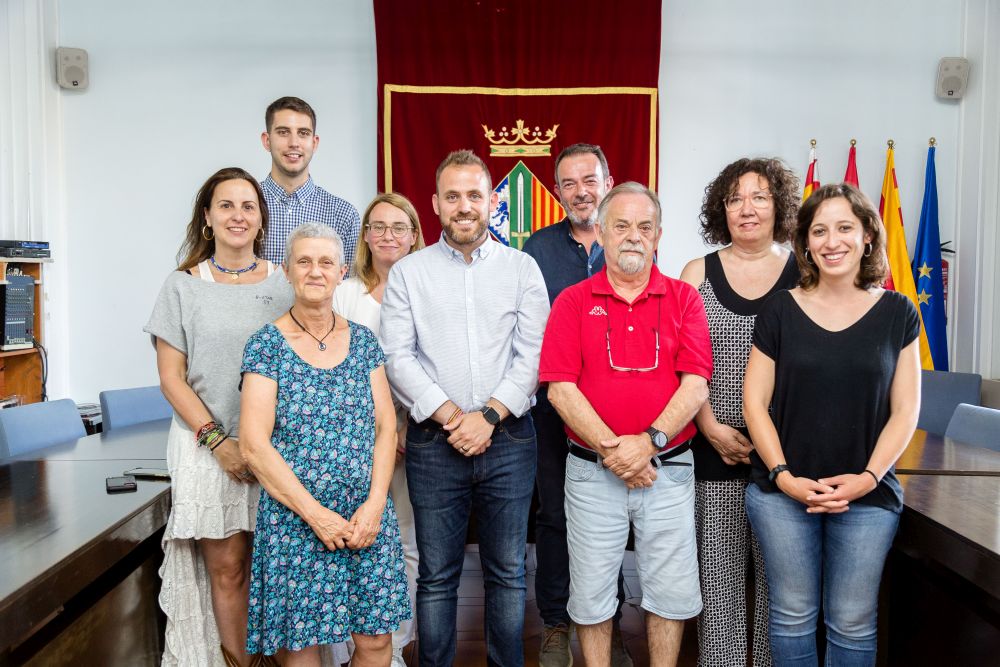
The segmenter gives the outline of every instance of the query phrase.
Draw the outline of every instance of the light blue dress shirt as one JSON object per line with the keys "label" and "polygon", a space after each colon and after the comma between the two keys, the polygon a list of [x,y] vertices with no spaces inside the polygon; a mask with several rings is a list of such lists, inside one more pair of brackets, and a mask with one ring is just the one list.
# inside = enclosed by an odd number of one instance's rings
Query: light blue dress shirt
{"label": "light blue dress shirt", "polygon": [[543,277],[533,257],[489,239],[472,253],[472,262],[467,265],[462,253],[449,246],[442,237],[438,243],[400,259],[390,270],[381,308],[381,338],[387,359],[386,368],[394,392],[418,423],[428,418],[449,398],[467,413],[479,409],[492,397],[507,407],[516,417],[527,413],[538,384],[538,371],[541,343],[550,307]]}

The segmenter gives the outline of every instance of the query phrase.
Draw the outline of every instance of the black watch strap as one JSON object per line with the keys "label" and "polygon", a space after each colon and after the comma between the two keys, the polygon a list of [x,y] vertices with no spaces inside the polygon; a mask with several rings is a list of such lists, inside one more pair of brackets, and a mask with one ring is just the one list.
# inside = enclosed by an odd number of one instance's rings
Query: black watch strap
{"label": "black watch strap", "polygon": [[497,410],[488,405],[487,405],[480,409],[485,419],[490,425],[496,426],[501,420],[500,415]]}
{"label": "black watch strap", "polygon": [[785,464],[779,464],[772,469],[769,473],[768,478],[772,483],[776,482],[777,477],[781,472],[788,471],[790,472],[789,466]]}

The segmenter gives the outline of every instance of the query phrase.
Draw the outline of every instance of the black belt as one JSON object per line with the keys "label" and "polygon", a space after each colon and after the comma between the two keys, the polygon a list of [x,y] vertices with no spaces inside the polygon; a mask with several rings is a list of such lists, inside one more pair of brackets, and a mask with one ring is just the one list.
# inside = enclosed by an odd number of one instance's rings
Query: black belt
{"label": "black belt", "polygon": [[[689,439],[683,443],[672,448],[651,458],[650,462],[653,466],[658,468],[665,465],[676,466],[689,466],[692,464],[685,462],[671,462],[670,460],[690,450],[692,441],[693,440]],[[577,457],[595,463],[603,461],[596,451],[586,448],[567,438],[569,449],[569,453]]]}

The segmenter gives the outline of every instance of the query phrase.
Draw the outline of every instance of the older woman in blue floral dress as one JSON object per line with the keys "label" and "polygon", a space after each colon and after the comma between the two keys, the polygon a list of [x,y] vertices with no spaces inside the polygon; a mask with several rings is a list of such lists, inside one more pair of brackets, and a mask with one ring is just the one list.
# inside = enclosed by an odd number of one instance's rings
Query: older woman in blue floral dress
{"label": "older woman in blue floral dress", "polygon": [[395,458],[395,418],[381,350],[374,335],[366,328],[334,316],[331,297],[345,275],[341,242],[334,231],[320,224],[306,224],[292,232],[286,245],[285,272],[295,291],[295,304],[276,322],[264,326],[248,340],[244,353],[240,449],[263,488],[252,557],[247,650],[270,655],[283,651],[283,666],[320,665],[319,646],[354,639],[353,666],[387,666],[391,658],[390,633],[411,616],[398,524],[388,491]]}

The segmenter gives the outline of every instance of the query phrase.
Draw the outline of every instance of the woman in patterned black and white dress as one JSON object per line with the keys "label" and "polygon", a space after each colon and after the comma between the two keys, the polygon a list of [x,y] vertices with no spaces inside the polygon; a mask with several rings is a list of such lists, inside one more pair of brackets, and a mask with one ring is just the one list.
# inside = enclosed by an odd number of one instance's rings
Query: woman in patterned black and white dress
{"label": "woman in patterned black and white dress", "polygon": [[753,638],[753,666],[771,665],[767,633],[768,609],[767,587],[763,561],[746,517],[744,495],[750,473],[749,454],[753,446],[742,415],[743,381],[757,312],[767,297],[775,291],[795,287],[799,274],[793,254],[780,243],[787,241],[794,224],[799,202],[798,179],[779,159],[740,159],[727,166],[706,188],[701,215],[701,234],[707,244],[727,246],[688,263],[680,276],[702,295],[708,319],[713,350],[714,367],[709,400],[696,416],[699,432],[695,439],[696,519],[701,584],[704,609],[698,623],[699,667],[745,665],[748,644],[745,594],[748,556],[753,558],[755,578]]}

